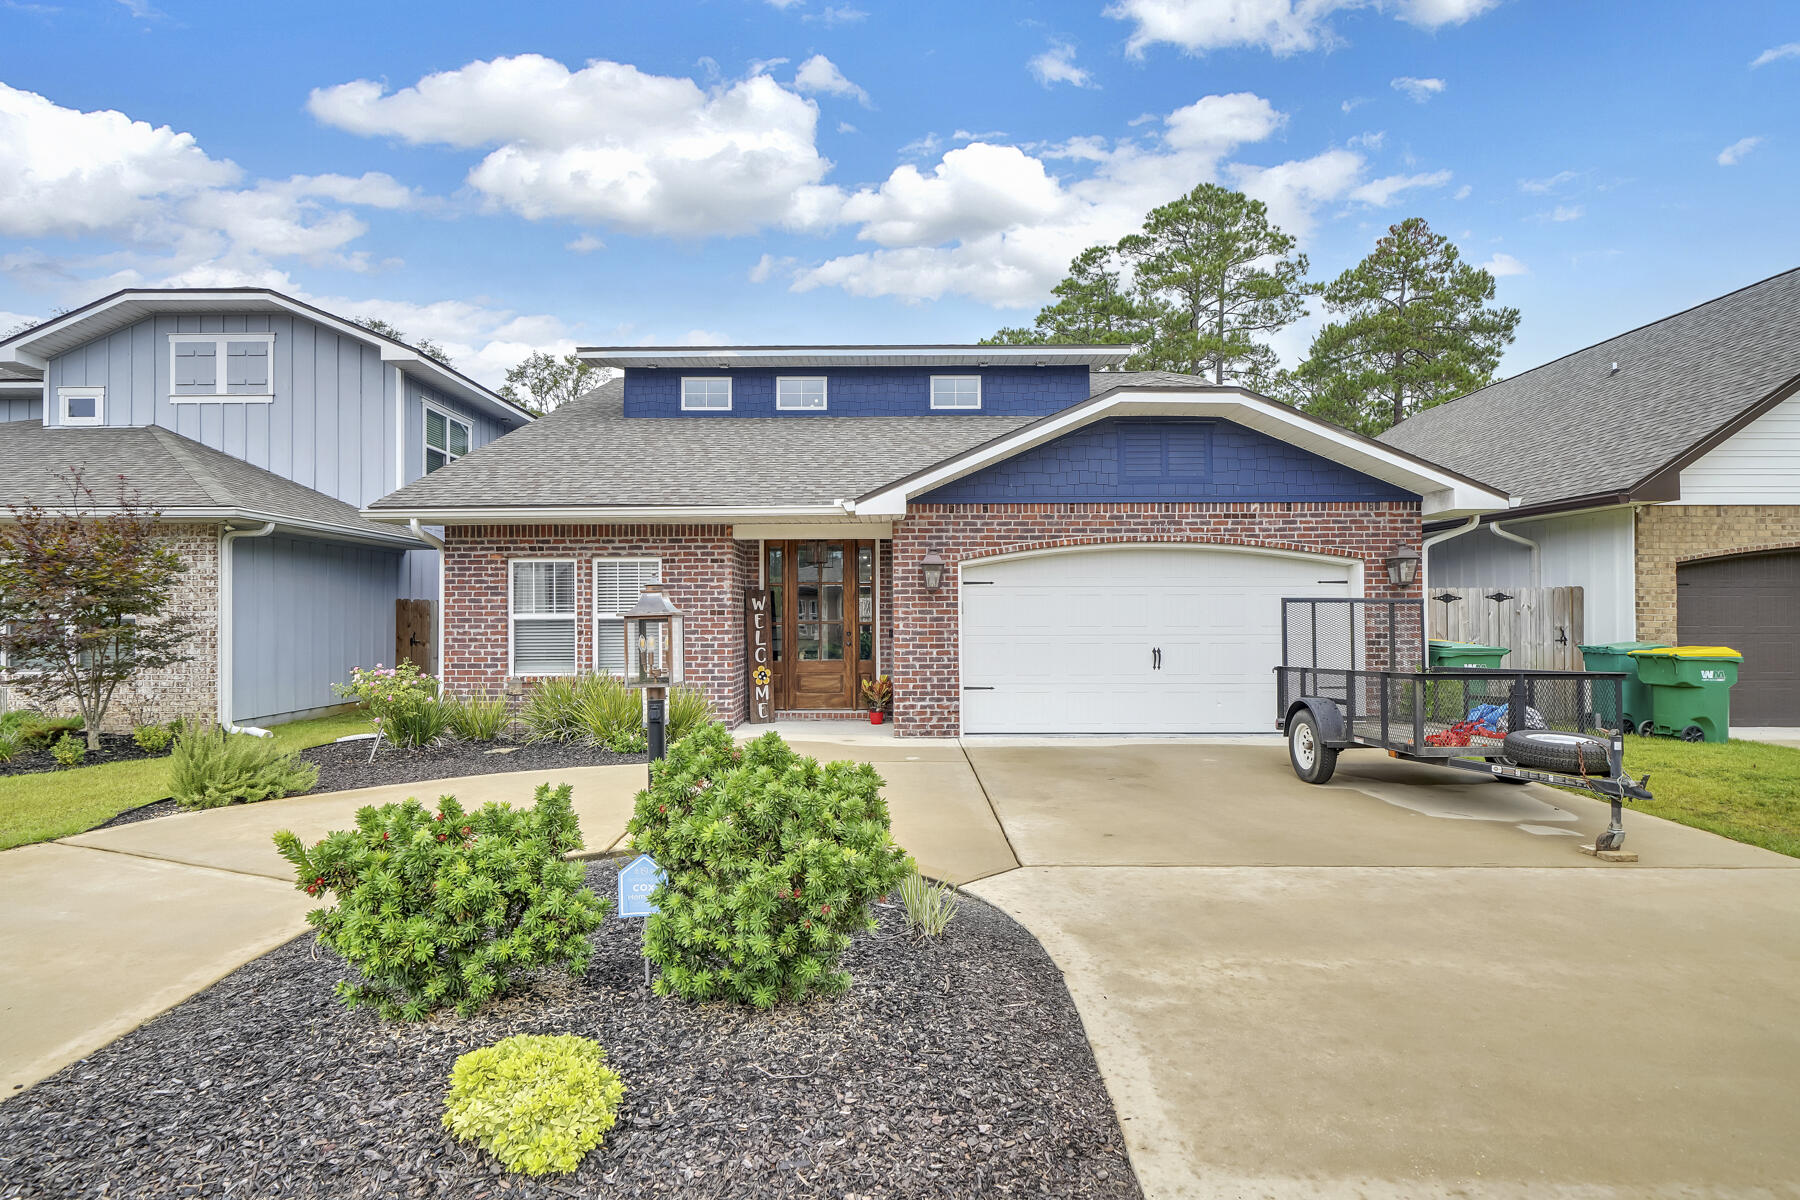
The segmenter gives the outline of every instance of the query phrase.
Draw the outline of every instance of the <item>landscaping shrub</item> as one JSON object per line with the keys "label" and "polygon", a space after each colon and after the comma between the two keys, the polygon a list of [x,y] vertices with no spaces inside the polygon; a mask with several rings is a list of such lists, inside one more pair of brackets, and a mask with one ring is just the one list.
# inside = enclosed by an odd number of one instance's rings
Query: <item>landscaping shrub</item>
{"label": "landscaping shrub", "polygon": [[460,1141],[473,1141],[495,1155],[508,1169],[533,1175],[573,1171],[613,1126],[626,1089],[619,1075],[605,1065],[605,1051],[596,1041],[578,1036],[520,1034],[460,1056],[452,1069],[443,1123]]}
{"label": "landscaping shrub", "polygon": [[596,674],[581,677],[577,684],[577,718],[581,739],[589,745],[604,748],[617,753],[632,753],[644,751],[648,746],[643,723],[643,697],[638,690],[627,688],[618,677],[607,674]]}
{"label": "landscaping shrub", "polygon": [[669,691],[666,713],[666,743],[671,745],[713,721],[710,705],[704,692],[697,688],[686,685],[678,685]]}
{"label": "landscaping shrub", "polygon": [[957,913],[960,902],[954,890],[947,885],[927,880],[916,870],[899,884],[898,893],[902,903],[908,927],[927,937],[938,937]]}
{"label": "landscaping shrub", "polygon": [[0,713],[0,763],[6,763],[31,748],[28,739],[28,733],[35,722],[41,719],[40,714],[28,709],[11,709]]}
{"label": "landscaping shrub", "polygon": [[525,727],[527,741],[567,741],[579,735],[578,719],[579,701],[575,678],[555,677],[543,680],[534,687],[518,715]]}
{"label": "landscaping shrub", "polygon": [[495,741],[508,724],[507,704],[504,697],[464,696],[446,692],[442,702],[449,728],[459,738],[472,741]]}
{"label": "landscaping shrub", "polygon": [[170,726],[159,724],[146,724],[134,729],[132,737],[138,748],[149,754],[160,754],[167,750],[174,736],[174,731]]}
{"label": "landscaping shrub", "polygon": [[354,667],[350,683],[333,685],[336,694],[356,699],[369,709],[376,732],[395,747],[422,747],[437,743],[451,726],[447,706],[438,699],[436,681],[408,659],[391,669],[378,664],[372,668]]}
{"label": "landscaping shrub", "polygon": [[86,748],[83,742],[71,733],[65,733],[51,745],[51,753],[54,760],[59,766],[67,768],[79,765],[85,758]]}
{"label": "landscaping shrub", "polygon": [[875,927],[869,906],[913,870],[912,860],[892,840],[881,779],[868,763],[820,763],[798,755],[773,731],[738,749],[722,725],[710,723],[672,746],[667,758],[653,767],[651,787],[640,794],[628,828],[636,850],[650,854],[667,874],[651,898],[660,908],[644,928],[645,955],[661,969],[654,989],[693,1000],[732,999],[765,1008],[814,993],[839,994],[851,983],[837,963],[853,932]]}
{"label": "landscaping shrub", "polygon": [[28,713],[22,725],[23,743],[30,749],[48,749],[63,736],[81,732],[84,728],[80,717],[51,717],[36,713]]}
{"label": "landscaping shrub", "polygon": [[255,802],[309,790],[317,782],[318,766],[301,761],[296,750],[283,750],[274,739],[239,733],[229,733],[213,722],[197,719],[183,722],[174,739],[170,772],[170,792],[182,809],[210,808],[238,802]]}
{"label": "landscaping shrub", "polygon": [[577,975],[584,973],[592,950],[587,937],[600,924],[611,905],[585,887],[583,867],[561,856],[582,846],[568,784],[553,790],[547,784],[538,786],[532,809],[490,804],[470,814],[451,795],[440,798],[435,814],[415,800],[359,809],[355,829],[335,831],[308,851],[291,831],[276,833],[275,845],[297,871],[297,885],[309,895],[336,893],[337,904],[307,914],[321,941],[359,970],[363,982],[339,981],[335,992],[347,1006],[371,1005],[385,1018],[416,1020],[447,1006],[465,1015],[510,989],[519,974],[543,966],[560,966]]}

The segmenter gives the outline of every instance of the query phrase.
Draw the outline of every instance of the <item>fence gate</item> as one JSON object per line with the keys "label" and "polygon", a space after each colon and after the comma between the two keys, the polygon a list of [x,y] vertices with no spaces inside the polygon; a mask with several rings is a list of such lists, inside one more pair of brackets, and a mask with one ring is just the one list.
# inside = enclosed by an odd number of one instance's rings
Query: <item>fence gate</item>
{"label": "fence gate", "polygon": [[396,646],[394,660],[396,664],[403,660],[410,660],[423,672],[432,672],[431,653],[433,648],[432,629],[432,601],[419,599],[398,599],[396,603]]}
{"label": "fence gate", "polygon": [[1551,670],[1584,670],[1579,646],[1583,639],[1583,589],[1579,587],[1507,587],[1434,587],[1427,590],[1429,637],[1506,647],[1512,651],[1503,664],[1508,669]]}

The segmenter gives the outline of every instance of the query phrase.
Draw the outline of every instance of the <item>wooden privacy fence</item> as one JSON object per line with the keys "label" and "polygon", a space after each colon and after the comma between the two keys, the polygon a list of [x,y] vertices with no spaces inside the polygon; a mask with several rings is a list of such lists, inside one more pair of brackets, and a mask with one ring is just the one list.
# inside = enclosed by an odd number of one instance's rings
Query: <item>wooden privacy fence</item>
{"label": "wooden privacy fence", "polygon": [[1539,670],[1584,670],[1579,646],[1583,640],[1583,588],[1573,587],[1434,587],[1427,590],[1429,638],[1504,646],[1512,651],[1503,662],[1504,667]]}
{"label": "wooden privacy fence", "polygon": [[404,660],[411,660],[422,672],[432,672],[435,666],[431,661],[433,646],[432,629],[433,603],[427,600],[411,599],[397,599],[396,604],[396,645],[394,659],[395,665]]}

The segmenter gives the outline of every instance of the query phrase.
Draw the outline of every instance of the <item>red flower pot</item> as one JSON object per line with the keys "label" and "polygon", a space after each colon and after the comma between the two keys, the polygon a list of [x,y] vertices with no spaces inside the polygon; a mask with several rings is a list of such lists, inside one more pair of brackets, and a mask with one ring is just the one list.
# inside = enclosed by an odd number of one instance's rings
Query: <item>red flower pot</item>
{"label": "red flower pot", "polygon": [[881,710],[871,710],[869,714],[870,718],[871,725],[882,725],[885,716]]}

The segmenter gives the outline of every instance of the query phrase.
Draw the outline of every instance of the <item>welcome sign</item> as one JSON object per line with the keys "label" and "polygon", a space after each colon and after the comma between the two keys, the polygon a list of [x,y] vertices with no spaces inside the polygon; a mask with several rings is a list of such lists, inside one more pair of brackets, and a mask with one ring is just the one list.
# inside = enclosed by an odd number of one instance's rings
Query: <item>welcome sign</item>
{"label": "welcome sign", "polygon": [[745,591],[745,641],[747,649],[749,708],[747,720],[752,723],[767,723],[773,720],[771,600],[769,591],[748,587]]}

